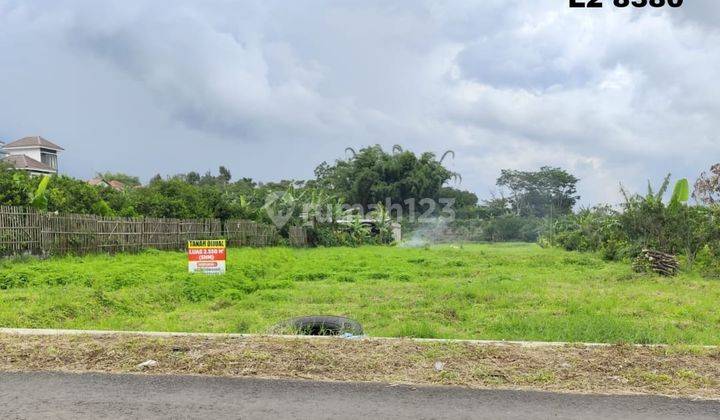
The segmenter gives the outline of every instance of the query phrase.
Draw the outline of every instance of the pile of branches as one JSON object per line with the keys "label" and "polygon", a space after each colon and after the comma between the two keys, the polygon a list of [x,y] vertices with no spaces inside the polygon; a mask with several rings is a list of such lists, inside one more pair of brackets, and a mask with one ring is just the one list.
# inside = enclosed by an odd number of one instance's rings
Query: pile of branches
{"label": "pile of branches", "polygon": [[664,276],[675,276],[679,271],[679,260],[673,255],[658,251],[646,249],[643,249],[640,255],[635,260],[633,263],[633,269],[637,272],[644,272],[651,271]]}

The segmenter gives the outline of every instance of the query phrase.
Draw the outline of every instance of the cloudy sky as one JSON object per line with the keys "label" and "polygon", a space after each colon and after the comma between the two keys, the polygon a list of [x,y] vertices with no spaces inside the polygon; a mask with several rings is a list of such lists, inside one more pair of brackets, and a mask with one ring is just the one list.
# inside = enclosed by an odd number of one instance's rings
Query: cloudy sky
{"label": "cloudy sky", "polygon": [[318,162],[344,157],[344,148],[374,144],[441,153],[450,148],[458,153],[450,167],[463,175],[462,187],[487,198],[501,168],[535,169],[543,165],[561,166],[581,177],[582,204],[617,201],[619,182],[635,190],[669,172],[691,178],[720,159],[720,3],[716,0],[687,0],[680,9],[615,9],[608,0],[604,9],[569,9],[567,0],[247,1],[142,1],[0,0],[0,140],[9,141],[28,135],[43,135],[67,148],[60,161],[63,173],[85,178],[104,170],[128,172],[146,179],[153,175],[229,167],[234,176],[268,180],[311,177]]}

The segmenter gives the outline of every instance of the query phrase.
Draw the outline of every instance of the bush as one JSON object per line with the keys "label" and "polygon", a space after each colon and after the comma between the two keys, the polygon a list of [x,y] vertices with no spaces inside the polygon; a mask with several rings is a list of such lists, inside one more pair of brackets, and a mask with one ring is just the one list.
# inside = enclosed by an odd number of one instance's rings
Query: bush
{"label": "bush", "polygon": [[600,206],[582,210],[575,214],[558,219],[547,223],[542,234],[543,241],[553,246],[558,246],[570,251],[598,251],[605,248],[604,253],[613,260],[620,248],[624,248],[626,243],[618,217],[619,213],[607,206]]}
{"label": "bush", "polygon": [[393,240],[391,231],[386,227],[381,227],[373,231],[368,227],[354,223],[347,225],[321,225],[308,229],[308,239],[311,245],[315,246],[332,247],[356,247],[366,245],[383,245],[392,243]]}
{"label": "bush", "polygon": [[492,242],[507,242],[511,241],[534,242],[538,239],[542,224],[542,220],[534,217],[523,217],[512,215],[503,215],[485,220],[483,224],[485,240]]}
{"label": "bush", "polygon": [[651,188],[646,196],[628,194],[620,212],[605,206],[582,210],[575,214],[557,220],[549,224],[542,236],[541,242],[573,251],[585,251],[600,252],[605,259],[614,260],[635,258],[646,248],[676,255],[683,255],[689,268],[699,258],[705,266],[711,265],[712,256],[717,256],[720,249],[720,205],[692,206],[684,204],[678,192],[684,184],[681,180],[673,193],[673,198],[666,204],[662,199],[670,179],[666,179],[661,189],[655,194]]}
{"label": "bush", "polygon": [[706,245],[696,254],[695,263],[697,269],[705,275],[711,277],[720,277],[720,252],[717,248],[713,249],[710,245]]}

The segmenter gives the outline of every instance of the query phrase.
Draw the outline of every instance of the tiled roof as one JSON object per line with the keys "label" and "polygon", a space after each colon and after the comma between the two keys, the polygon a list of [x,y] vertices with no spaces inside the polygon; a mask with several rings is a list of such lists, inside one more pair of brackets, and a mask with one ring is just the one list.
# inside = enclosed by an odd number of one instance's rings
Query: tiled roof
{"label": "tiled roof", "polygon": [[117,190],[122,190],[125,186],[122,182],[115,180],[110,180],[109,183],[111,187]]}
{"label": "tiled roof", "polygon": [[63,151],[64,149],[56,144],[40,136],[32,136],[30,137],[26,137],[7,144],[3,147],[7,149],[11,148],[30,147],[37,146],[60,151]]}
{"label": "tiled roof", "polygon": [[4,158],[2,162],[7,162],[11,164],[18,169],[39,171],[48,172],[57,172],[52,167],[29,157],[25,155],[11,155]]}
{"label": "tiled roof", "polygon": [[125,185],[122,182],[114,180],[108,181],[102,178],[94,178],[88,181],[87,181],[89,185],[96,186],[100,185],[112,188],[119,191],[124,189]]}

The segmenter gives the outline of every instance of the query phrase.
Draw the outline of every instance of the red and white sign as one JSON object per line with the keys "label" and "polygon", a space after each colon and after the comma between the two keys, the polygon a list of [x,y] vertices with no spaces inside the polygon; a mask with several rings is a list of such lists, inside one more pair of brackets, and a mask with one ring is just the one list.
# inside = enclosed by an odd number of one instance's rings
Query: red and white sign
{"label": "red and white sign", "polygon": [[192,273],[217,274],[224,274],[226,271],[226,240],[196,240],[188,242],[188,270]]}

